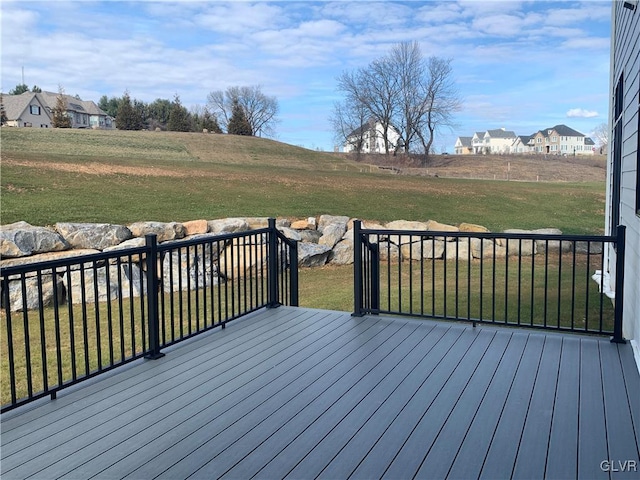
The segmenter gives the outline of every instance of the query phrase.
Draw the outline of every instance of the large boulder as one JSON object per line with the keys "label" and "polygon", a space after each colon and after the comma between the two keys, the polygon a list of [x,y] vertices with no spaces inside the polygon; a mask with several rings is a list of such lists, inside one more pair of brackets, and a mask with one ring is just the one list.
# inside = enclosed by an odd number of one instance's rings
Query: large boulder
{"label": "large boulder", "polygon": [[[459,228],[455,226],[444,224],[430,219],[427,223],[427,230],[435,232],[459,232]],[[447,241],[452,242],[457,240],[457,237],[447,236],[442,236],[438,237],[435,237],[439,240]]]}
{"label": "large boulder", "polygon": [[[562,253],[571,252],[573,243],[572,241],[546,240],[537,239],[535,242],[537,252],[543,253],[546,251],[557,251],[562,250]],[[542,229],[536,229],[531,232],[535,234],[548,235],[562,235],[562,231],[560,229],[552,228],[544,228]]]}
{"label": "large boulder", "polygon": [[333,248],[342,238],[346,231],[346,221],[344,222],[336,223],[332,223],[324,226],[322,230],[322,235],[318,242],[321,245],[325,245],[330,248]]}
{"label": "large boulder", "polygon": [[41,253],[60,251],[66,250],[71,247],[68,242],[58,233],[48,228],[33,226],[25,222],[17,222],[17,223],[6,225],[0,227],[0,258],[16,258]]}
{"label": "large boulder", "polygon": [[315,267],[325,265],[332,249],[328,247],[329,246],[303,242],[298,244],[298,263],[299,267]]}
{"label": "large boulder", "polygon": [[423,259],[439,259],[443,257],[445,241],[427,239],[421,241],[402,244],[401,249],[402,257],[406,260],[410,259],[416,261]]}
{"label": "large boulder", "polygon": [[466,223],[461,223],[458,228],[460,232],[483,233],[488,233],[491,231],[490,230],[483,226],[474,224]]}
{"label": "large boulder", "polygon": [[402,260],[402,256],[398,245],[391,243],[387,241],[382,241],[378,244],[379,246],[379,251],[380,259],[384,261],[389,261],[393,262]]}
{"label": "large boulder", "polygon": [[286,227],[279,227],[278,230],[287,238],[291,240],[302,241],[302,237],[299,231]]}
{"label": "large boulder", "polygon": [[[424,232],[427,228],[427,223],[423,222],[401,220],[398,220],[387,223],[384,229],[393,230],[403,230]],[[396,234],[387,236],[388,241],[401,247],[406,244],[417,243],[421,242],[421,236],[409,235],[394,235]]]}
{"label": "large boulder", "polygon": [[73,304],[99,302],[105,302],[109,300],[115,300],[118,296],[118,290],[117,269],[114,267],[109,268],[109,275],[107,275],[107,270],[105,266],[94,269],[92,268],[81,271],[72,271],[69,276],[63,276],[63,280],[68,296]]}
{"label": "large boulder", "polygon": [[133,237],[131,232],[127,227],[120,225],[88,223],[56,223],[55,228],[73,248],[85,248],[101,250],[111,246],[117,245]]}
{"label": "large boulder", "polygon": [[[219,263],[219,272],[220,276],[229,280],[245,276],[253,276],[258,269],[258,274],[263,271],[266,275],[266,263],[268,259],[268,248],[266,243],[252,244],[248,243],[235,243],[228,246],[221,255]],[[265,265],[264,269],[260,268]]]}
{"label": "large boulder", "polygon": [[159,243],[167,241],[180,239],[184,238],[186,234],[186,230],[183,224],[175,222],[156,222],[150,221],[148,222],[137,222],[128,226],[128,228],[135,237],[143,237],[148,234],[155,234]]}
{"label": "large boulder", "polygon": [[326,227],[336,224],[340,225],[344,225],[344,229],[346,232],[346,226],[349,221],[349,217],[345,216],[321,215],[319,219],[317,229],[323,233]]}
{"label": "large boulder", "polygon": [[[9,281],[3,288],[8,288],[9,292],[9,307],[10,311],[15,312],[26,310],[34,310],[40,308],[40,301],[42,301],[42,306],[46,307],[54,305],[56,298],[58,303],[62,303],[64,296],[65,289],[61,278],[56,275],[55,278],[50,275],[41,275],[41,286],[39,289],[37,276],[24,279],[26,296],[23,296],[22,280]],[[4,302],[5,297],[4,292],[1,296],[2,302]]]}
{"label": "large boulder", "polygon": [[310,217],[305,220],[297,220],[291,223],[290,228],[298,230],[316,230],[316,221],[315,217]]}
{"label": "large boulder", "polygon": [[192,221],[183,222],[182,224],[185,230],[185,236],[189,236],[199,234],[206,234],[209,229],[207,220],[194,220]]}
{"label": "large boulder", "polygon": [[300,235],[301,239],[302,242],[315,243],[317,244],[322,236],[322,233],[316,230],[299,230],[298,233]]}
{"label": "large boulder", "polygon": [[210,233],[219,234],[223,234],[248,231],[250,227],[248,222],[244,219],[240,218],[226,218],[224,219],[220,219],[212,220],[208,221],[208,228]]}
{"label": "large boulder", "polygon": [[[536,241],[532,239],[501,239],[499,238],[495,240],[497,244],[503,246],[507,251],[507,255],[512,256],[528,256],[536,254]],[[513,234],[533,234],[533,232],[529,230],[513,229],[508,229],[503,231],[504,233]]]}
{"label": "large boulder", "polygon": [[[200,247],[190,246],[190,247],[173,250],[169,253],[165,254],[162,263],[162,278],[163,290],[166,292],[185,290],[192,290],[211,285],[217,285],[219,281],[218,272],[218,268],[215,262],[216,258],[211,258],[209,249]],[[218,255],[215,251],[213,255]]]}
{"label": "large boulder", "polygon": [[344,265],[353,264],[354,260],[354,254],[353,241],[348,239],[343,239],[334,247],[329,257],[329,263],[337,265]]}
{"label": "large boulder", "polygon": [[470,244],[472,257],[477,259],[498,258],[504,258],[506,255],[506,248],[496,243],[491,239],[471,238]]}

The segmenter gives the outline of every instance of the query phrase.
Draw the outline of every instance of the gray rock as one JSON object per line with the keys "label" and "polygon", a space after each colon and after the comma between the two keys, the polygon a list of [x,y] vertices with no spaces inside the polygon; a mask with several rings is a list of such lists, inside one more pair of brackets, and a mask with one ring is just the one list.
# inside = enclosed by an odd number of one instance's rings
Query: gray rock
{"label": "gray rock", "polygon": [[321,245],[325,245],[330,248],[333,248],[342,238],[346,231],[346,222],[342,223],[334,223],[323,226],[325,227],[321,230],[322,234],[318,242]]}
{"label": "gray rock", "polygon": [[328,226],[333,224],[344,225],[344,231],[346,231],[346,226],[349,221],[349,217],[345,216],[321,215],[319,219],[317,228],[320,232],[324,233],[324,229]]}
{"label": "gray rock", "polygon": [[185,237],[186,233],[186,228],[181,223],[173,222],[163,223],[165,222],[151,222],[137,222],[132,224],[128,227],[134,237],[143,237],[148,234],[155,234],[159,243],[167,241],[181,239]]}
{"label": "gray rock", "polygon": [[[548,240],[536,240],[536,251],[540,253],[544,253],[546,251],[559,251],[562,246],[562,252],[565,253],[572,251],[573,242],[568,241]],[[558,229],[554,228],[545,228],[543,229],[539,229],[533,230],[533,234],[554,235],[561,235],[562,231]]]}
{"label": "gray rock", "polygon": [[25,222],[19,222],[12,224],[0,227],[0,257],[5,258],[14,258],[28,256],[34,254],[68,250],[70,246],[60,234],[48,228],[32,226]]}
{"label": "gray rock", "polygon": [[322,233],[316,230],[300,230],[298,232],[301,238],[301,242],[315,243],[317,244],[322,235]]}
{"label": "gray rock", "polygon": [[353,264],[354,260],[354,256],[353,241],[346,239],[339,242],[333,249],[329,257],[329,263],[337,265],[346,265]]}
{"label": "gray rock", "polygon": [[[211,258],[209,249],[195,246],[174,250],[164,255],[162,266],[162,278],[163,290],[166,292],[192,290],[219,283],[218,268],[215,262],[218,259]],[[214,250],[214,256],[218,253]]]}
{"label": "gray rock", "polygon": [[117,245],[131,238],[133,233],[126,227],[121,225],[103,224],[79,223],[56,223],[55,228],[73,248],[88,248],[100,250],[112,246]]}
{"label": "gray rock", "polygon": [[[61,304],[63,301],[65,289],[62,280],[59,276],[54,277],[51,275],[41,275],[42,282],[41,291],[38,287],[38,277],[32,277],[24,279],[25,284],[26,294],[23,302],[22,285],[22,280],[8,281],[9,297],[9,307],[11,312],[19,312],[25,310],[34,310],[40,308],[40,290],[42,293],[42,304],[44,308],[53,305],[57,295],[57,301]],[[4,303],[5,296],[3,293],[1,297]]]}
{"label": "gray rock", "polygon": [[104,266],[95,269],[91,268],[80,271],[74,271],[69,275],[70,279],[70,284],[67,275],[63,275],[63,281],[68,292],[68,296],[73,304],[83,303],[83,300],[88,303],[99,302],[104,302],[118,298],[117,268],[113,267],[109,267],[109,277],[107,277],[107,270]]}
{"label": "gray rock", "polygon": [[[268,259],[268,248],[266,243],[251,243],[247,240],[237,239],[225,249],[221,256],[219,264],[219,275],[228,280],[241,277],[247,275],[252,275],[256,268],[260,271],[261,265],[265,265]],[[266,275],[266,265],[264,271]]]}
{"label": "gray rock", "polygon": [[393,261],[400,261],[402,257],[400,249],[396,244],[385,241],[381,241],[379,244],[379,249],[380,259],[386,261],[388,260]]}
{"label": "gray rock", "polygon": [[220,234],[239,232],[243,232],[249,230],[249,224],[246,220],[239,218],[228,218],[222,219],[212,220],[208,221],[209,233]]}
{"label": "gray rock", "polygon": [[[536,240],[520,239],[496,239],[496,243],[504,247],[507,251],[507,255],[512,256],[526,256],[535,255],[536,251]],[[532,231],[516,229],[508,229],[504,231],[504,233],[527,234],[533,234]]]}
{"label": "gray rock", "polygon": [[472,257],[478,259],[483,258],[481,259],[492,258],[504,258],[506,255],[506,248],[495,243],[490,239],[471,238],[471,249]]}
{"label": "gray rock", "polygon": [[402,257],[406,260],[410,259],[416,261],[423,259],[438,259],[442,258],[444,251],[444,241],[427,239],[420,241],[401,245]]}
{"label": "gray rock", "polygon": [[303,242],[298,244],[298,263],[299,267],[315,267],[325,265],[332,250],[328,247],[329,246]]}
{"label": "gray rock", "polygon": [[299,231],[286,227],[278,227],[278,230],[287,238],[293,240],[302,241],[302,237]]}

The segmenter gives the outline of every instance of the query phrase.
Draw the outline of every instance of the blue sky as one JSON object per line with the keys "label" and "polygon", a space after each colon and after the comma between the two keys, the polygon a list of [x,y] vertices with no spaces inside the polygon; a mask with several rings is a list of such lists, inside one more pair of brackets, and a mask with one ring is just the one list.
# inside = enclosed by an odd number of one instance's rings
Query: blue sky
{"label": "blue sky", "polygon": [[385,54],[398,42],[418,41],[424,55],[452,58],[453,73],[462,101],[462,110],[455,115],[456,129],[442,132],[435,142],[436,151],[452,151],[456,136],[470,136],[476,131],[504,127],[522,136],[561,123],[589,135],[599,123],[607,122],[611,2],[483,1],[426,1],[394,2],[348,1],[323,2],[177,1],[51,1],[43,2],[3,0],[0,4],[1,26],[1,91],[7,92],[21,82],[23,66],[25,84],[56,92],[61,84],[66,93],[97,102],[102,95],[121,96],[127,89],[132,97],[149,102],[159,98],[172,99],[177,92],[184,106],[206,105],[207,93],[232,86],[261,85],[263,93],[277,97],[280,109],[276,140],[313,149],[333,150],[334,137],[329,120],[335,102],[341,99],[335,83],[339,74],[365,66]]}

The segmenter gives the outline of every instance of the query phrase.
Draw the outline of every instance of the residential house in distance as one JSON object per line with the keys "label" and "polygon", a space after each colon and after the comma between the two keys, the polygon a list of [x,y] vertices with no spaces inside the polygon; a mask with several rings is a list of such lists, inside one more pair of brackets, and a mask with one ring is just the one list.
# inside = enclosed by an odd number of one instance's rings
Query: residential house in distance
{"label": "residential house in distance", "polygon": [[561,124],[548,128],[539,131],[533,135],[534,145],[535,153],[569,155],[595,155],[595,146],[594,142],[583,134],[565,125]]}
{"label": "residential house in distance", "polygon": [[[5,123],[9,126],[21,127],[52,128],[52,111],[56,106],[59,93],[45,92],[38,93],[26,92],[20,95],[3,95],[3,102],[8,121]],[[112,117],[102,110],[92,101],[84,101],[69,95],[63,95],[67,114],[71,120],[72,128],[112,129],[115,125]],[[28,107],[29,112],[25,111]]]}
{"label": "residential house in distance", "polygon": [[[475,132],[471,140],[471,151],[468,153],[481,154],[497,154],[510,153],[511,146],[516,137],[515,133],[502,128],[500,129],[489,130],[482,132]],[[458,142],[462,142],[461,139],[469,137],[458,137],[456,144],[456,150],[458,146]]]}
{"label": "residential house in distance", "polygon": [[455,155],[465,155],[474,153],[472,142],[472,137],[458,137],[456,141],[455,148]]}
{"label": "residential house in distance", "polygon": [[[623,301],[623,336],[630,340],[637,365],[640,370],[640,283],[640,86],[637,73],[640,69],[640,5],[636,2],[612,2],[611,82],[610,103],[610,119],[609,146],[607,159],[606,210],[605,234],[615,236],[619,225],[626,226],[626,247],[624,253],[624,285],[622,291],[615,290],[618,249],[608,248],[605,252],[605,271],[600,273],[603,290],[614,297],[614,302]],[[616,298],[622,293],[622,299]]]}
{"label": "residential house in distance", "polygon": [[[106,129],[114,128],[114,121],[107,113],[102,110],[92,101],[84,101],[69,95],[63,95],[66,106],[67,115],[71,118],[72,124],[72,128],[83,128]],[[55,107],[59,94],[51,92],[41,92],[51,110]]]}
{"label": "residential house in distance", "polygon": [[[363,153],[380,153],[384,154],[387,150],[383,134],[384,128],[382,122],[371,120],[348,135],[343,150],[346,153],[356,152]],[[393,153],[399,146],[400,138],[400,134],[395,127],[389,126],[387,134],[388,151]]]}
{"label": "residential house in distance", "polygon": [[2,95],[2,102],[7,119],[6,126],[19,127],[51,128],[51,115],[47,104],[43,96],[38,93],[26,92],[21,95]]}
{"label": "residential house in distance", "polygon": [[475,132],[472,138],[472,149],[474,154],[480,154],[485,153],[484,137],[486,132],[482,131],[483,132]]}
{"label": "residential house in distance", "polygon": [[533,152],[533,136],[517,136],[510,147],[510,153],[515,154],[524,154]]}

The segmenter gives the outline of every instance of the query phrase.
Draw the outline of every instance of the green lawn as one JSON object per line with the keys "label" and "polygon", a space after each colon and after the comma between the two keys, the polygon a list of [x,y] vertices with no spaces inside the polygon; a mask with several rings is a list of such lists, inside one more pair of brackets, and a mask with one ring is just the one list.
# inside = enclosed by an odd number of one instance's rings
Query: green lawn
{"label": "green lawn", "polygon": [[452,224],[465,222],[485,225],[494,231],[510,228],[559,228],[566,233],[600,233],[604,224],[604,184],[536,183],[472,180],[392,175],[331,155],[307,150],[268,140],[224,135],[182,134],[171,132],[123,132],[14,129],[2,128],[1,221],[5,224],[21,220],[38,225],[49,225],[60,221],[126,223],[144,220],[181,221],[239,216],[268,216],[297,218],[328,213],[379,221],[431,219]]}

